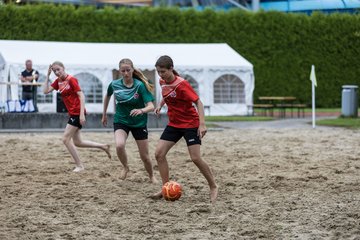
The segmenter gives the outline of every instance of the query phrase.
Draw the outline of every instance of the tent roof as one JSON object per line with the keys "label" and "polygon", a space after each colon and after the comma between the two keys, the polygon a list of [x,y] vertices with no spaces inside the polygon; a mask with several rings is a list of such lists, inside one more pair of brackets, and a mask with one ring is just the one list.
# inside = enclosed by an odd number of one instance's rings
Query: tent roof
{"label": "tent roof", "polygon": [[283,0],[283,1],[280,0],[276,1],[269,1],[260,3],[261,7],[266,10],[292,11],[300,11],[331,10],[342,10],[351,9],[355,10],[355,9],[360,7],[360,3],[359,0],[301,0],[293,1]]}
{"label": "tent roof", "polygon": [[121,58],[130,58],[134,63],[135,67],[146,69],[154,69],[155,61],[162,55],[168,55],[173,58],[174,62],[175,68],[228,68],[242,68],[252,69],[253,65],[244,58],[228,45],[224,43],[214,44],[168,44],[164,43],[158,44],[136,44],[102,43],[55,42],[35,41],[0,40],[0,53],[8,63],[24,64],[26,59],[32,59],[35,65],[47,65],[57,60],[64,62],[65,66],[81,66],[83,65],[95,67],[105,67],[118,68],[118,63]]}

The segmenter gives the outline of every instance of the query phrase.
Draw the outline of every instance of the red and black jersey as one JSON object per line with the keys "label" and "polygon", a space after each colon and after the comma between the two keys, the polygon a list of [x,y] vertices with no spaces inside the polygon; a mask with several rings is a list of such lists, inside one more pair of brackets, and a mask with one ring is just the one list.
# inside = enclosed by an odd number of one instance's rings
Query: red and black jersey
{"label": "red and black jersey", "polygon": [[168,109],[169,126],[180,128],[199,128],[199,116],[197,111],[193,103],[197,101],[199,98],[197,94],[188,82],[182,78],[178,76],[176,76],[175,80],[170,83],[166,83],[164,79],[160,79],[160,85],[162,89],[162,95],[164,100],[167,105]]}
{"label": "red and black jersey", "polygon": [[80,115],[80,109],[81,105],[80,100],[78,93],[81,89],[76,78],[70,75],[68,75],[65,80],[60,80],[58,77],[51,85],[54,89],[59,91],[61,95],[63,101],[68,111],[69,115]]}

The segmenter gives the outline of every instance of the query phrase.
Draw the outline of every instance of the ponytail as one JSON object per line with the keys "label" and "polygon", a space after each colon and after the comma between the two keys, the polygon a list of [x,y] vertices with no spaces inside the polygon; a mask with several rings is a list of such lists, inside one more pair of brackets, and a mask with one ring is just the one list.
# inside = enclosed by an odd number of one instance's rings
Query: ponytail
{"label": "ponytail", "polygon": [[177,71],[173,69],[173,71],[172,71],[174,75],[179,76],[181,75],[177,72]]}
{"label": "ponytail", "polygon": [[153,90],[153,85],[149,83],[148,79],[145,76],[139,69],[135,69],[134,67],[133,77],[134,77],[142,81],[144,84],[147,90],[150,92]]}

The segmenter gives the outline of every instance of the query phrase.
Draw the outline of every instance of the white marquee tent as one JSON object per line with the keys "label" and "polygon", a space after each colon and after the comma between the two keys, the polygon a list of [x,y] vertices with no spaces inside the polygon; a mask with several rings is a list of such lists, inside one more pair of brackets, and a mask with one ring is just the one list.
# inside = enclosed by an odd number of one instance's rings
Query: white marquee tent
{"label": "white marquee tent", "polygon": [[[21,87],[15,83],[20,83],[19,76],[25,65],[25,60],[29,59],[33,60],[33,68],[40,72],[40,81],[43,81],[49,65],[56,60],[62,61],[68,73],[78,78],[86,97],[86,107],[89,112],[102,112],[102,97],[106,94],[107,86],[113,79],[113,70],[118,69],[118,61],[123,58],[129,58],[133,60],[135,67],[148,72],[147,77],[156,83],[156,97],[158,102],[160,97],[157,76],[154,65],[160,55],[169,55],[174,61],[175,69],[193,85],[207,109],[206,114],[215,115],[243,115],[248,114],[248,106],[251,106],[254,87],[253,65],[226,44],[137,44],[91,43],[27,41],[0,40],[0,102],[3,103],[8,100],[17,100],[21,94]],[[38,90],[38,106],[40,112],[56,112],[56,94],[48,96],[42,95],[42,89]],[[50,79],[54,80],[56,76],[52,74]]]}

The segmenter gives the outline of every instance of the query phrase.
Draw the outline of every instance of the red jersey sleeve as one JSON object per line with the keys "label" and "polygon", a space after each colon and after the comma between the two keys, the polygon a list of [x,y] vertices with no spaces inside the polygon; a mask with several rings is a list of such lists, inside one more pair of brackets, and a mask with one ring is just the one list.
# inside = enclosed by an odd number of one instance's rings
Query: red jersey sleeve
{"label": "red jersey sleeve", "polygon": [[77,92],[81,91],[81,89],[78,83],[78,80],[76,78],[72,77],[71,79],[70,77],[69,83],[70,87],[74,90],[73,91],[77,93]]}
{"label": "red jersey sleeve", "polygon": [[196,102],[199,98],[199,97],[192,87],[188,81],[183,81],[183,89],[184,93],[185,93],[183,97],[184,97],[184,99],[192,102]]}

